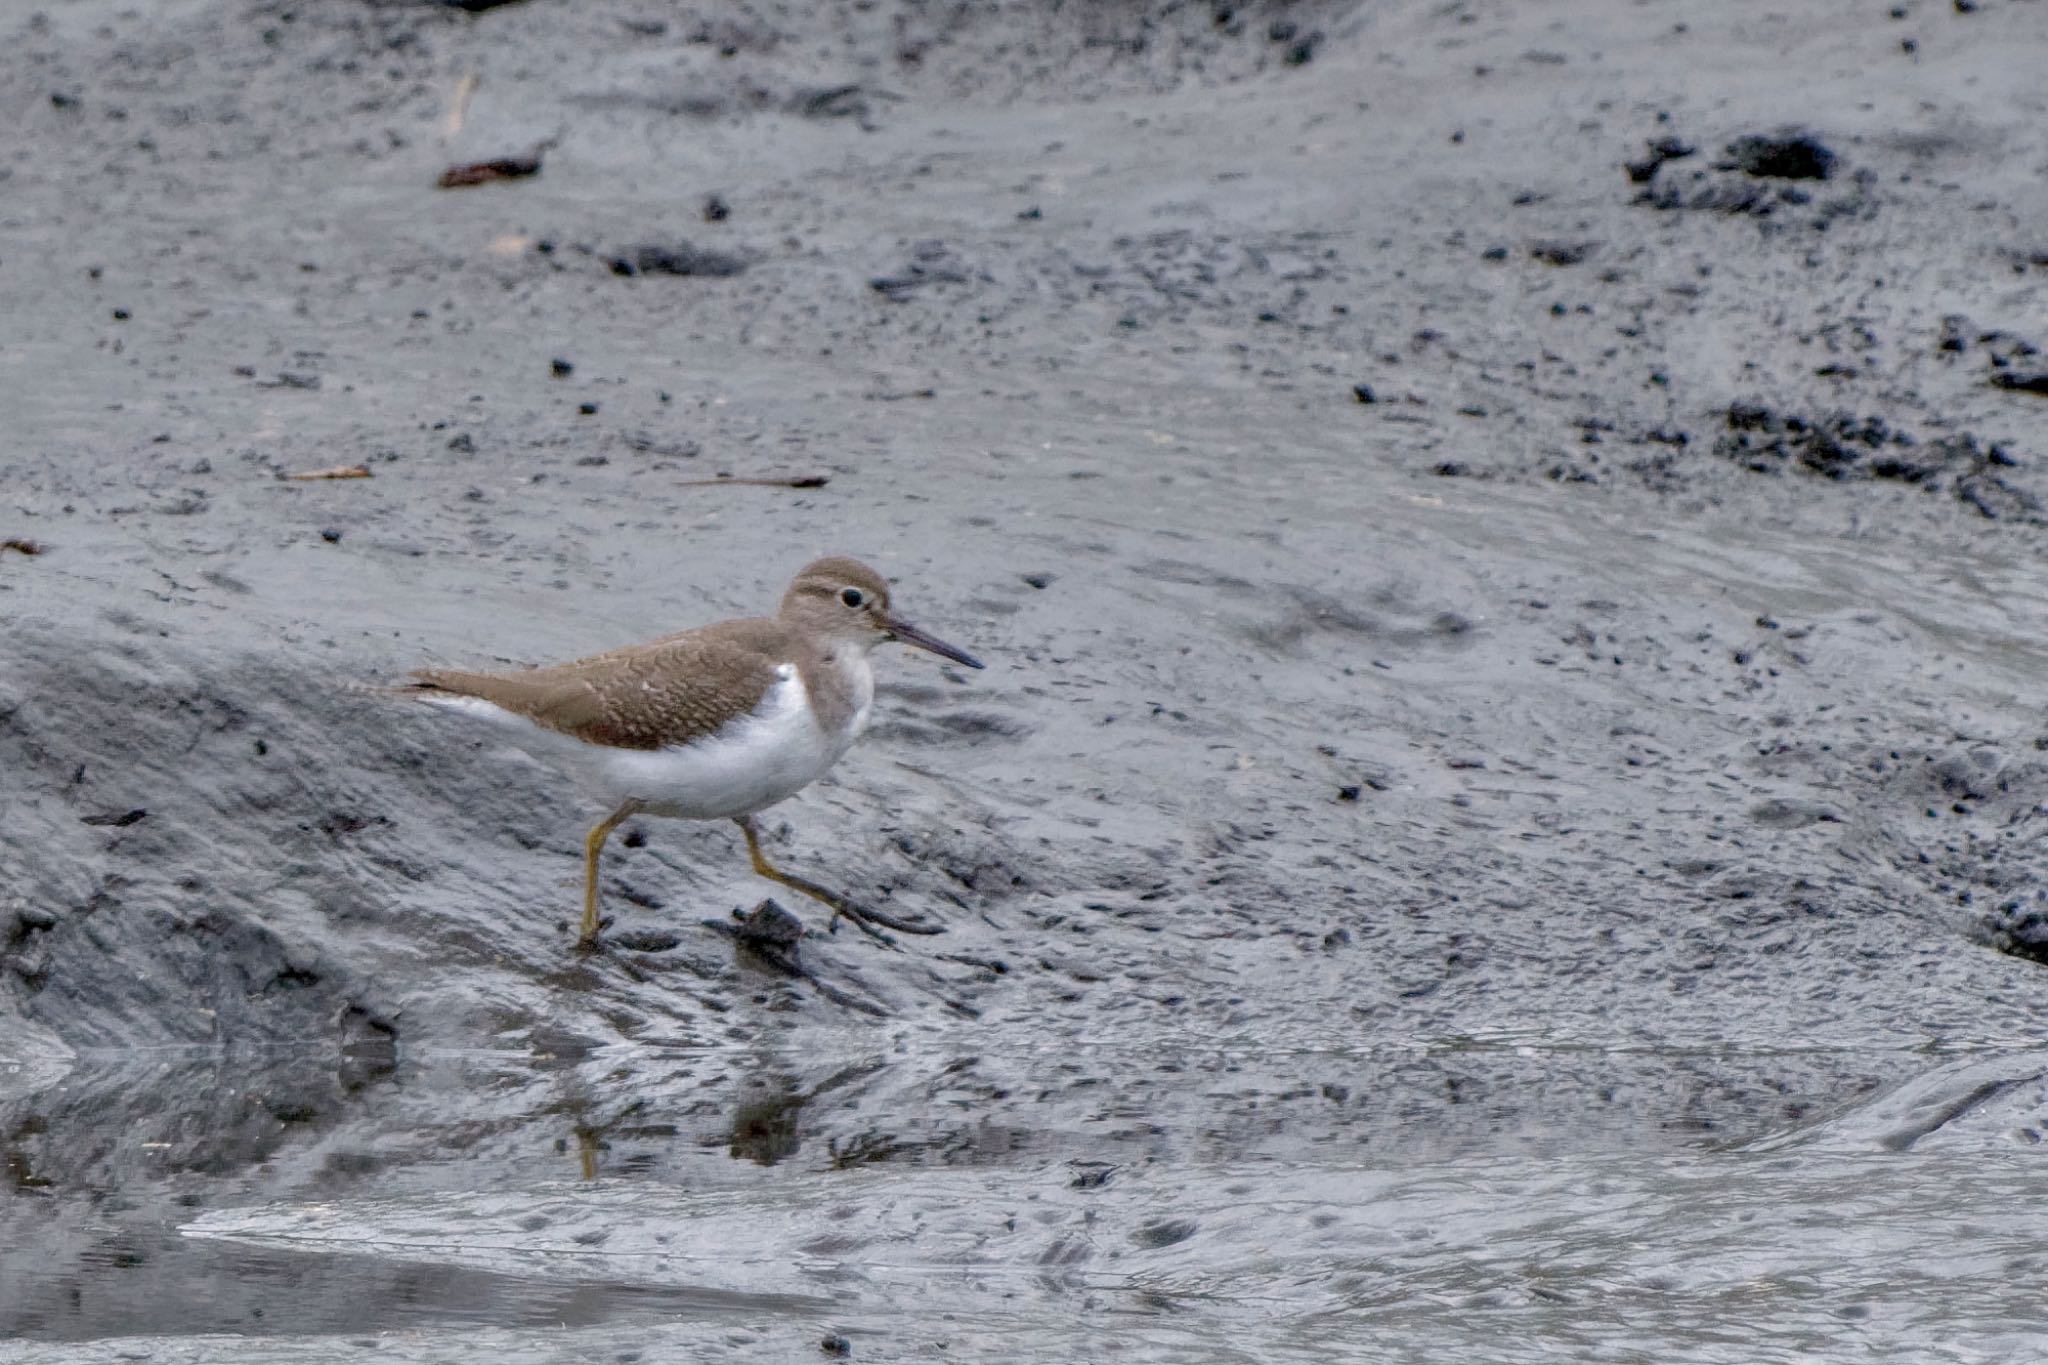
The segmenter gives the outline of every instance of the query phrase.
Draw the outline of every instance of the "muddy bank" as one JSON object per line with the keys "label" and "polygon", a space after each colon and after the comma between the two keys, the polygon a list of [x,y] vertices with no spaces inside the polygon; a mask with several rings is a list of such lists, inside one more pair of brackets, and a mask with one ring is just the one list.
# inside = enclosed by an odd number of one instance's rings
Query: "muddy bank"
{"label": "muddy bank", "polygon": [[[0,549],[0,1013],[0,1130],[18,1194],[5,1208],[20,1336],[169,1338],[248,1329],[286,1262],[221,1258],[187,1232],[262,1226],[324,1200],[354,1229],[392,1230],[391,1197],[464,1196],[513,1221],[585,1186],[663,1198],[745,1170],[826,1199],[846,1171],[929,1191],[963,1230],[1090,1172],[1147,1172],[1130,1228],[1176,1226],[1174,1186],[1343,1184],[1338,1218],[1372,1220],[1379,1174],[1637,1155],[1646,1187],[1732,1151],[1890,1152],[1926,1090],[1912,1170],[1851,1162],[1857,1180],[1939,1189],[1944,1158],[2032,1148],[2041,874],[2040,420],[2041,94],[2023,53],[2039,7],[1686,16],[1593,4],[1536,18],[1470,5],[1063,10],[652,13],[625,6],[76,6],[14,21],[0,92],[31,135],[5,166],[8,430]],[[794,869],[948,928],[931,941],[809,935],[796,978],[715,931],[764,896],[730,830],[640,821],[607,857],[608,950],[569,951],[587,801],[549,773],[459,727],[348,690],[423,663],[543,662],[770,605],[793,568],[823,552],[876,562],[914,618],[990,662],[976,675],[887,655],[876,729],[830,779],[771,815],[776,855]],[[555,1271],[489,1266],[362,1330],[434,1330]],[[113,1271],[148,1264],[170,1285],[218,1284],[208,1315],[137,1319]],[[764,1332],[731,1352],[765,1359],[831,1315],[811,1306],[702,1300]],[[348,1304],[398,1293],[376,1258],[296,1319],[289,1336],[336,1339]],[[778,1224],[759,1258],[860,1263],[887,1235],[811,1252],[816,1230]],[[1337,1305],[1424,1347],[1447,1325],[1361,1295]],[[1200,1239],[1170,1292],[1252,1273]],[[1790,1163],[1757,1178],[1796,1205],[1845,1175]],[[623,1290],[582,1319],[590,1350],[646,1305]],[[440,190],[447,169],[526,157],[535,170]],[[1146,1279],[1052,1286],[1129,1309]],[[1002,1242],[990,1264],[1041,1265],[1045,1245]],[[1661,1229],[1711,1212],[1680,1201],[1644,1216]],[[1654,1349],[1700,1348],[1680,1313]],[[686,1273],[660,1293],[732,1290]],[[1299,1314],[1269,1346],[1316,1340]],[[1574,1350],[1553,1322],[1531,1351]]]}

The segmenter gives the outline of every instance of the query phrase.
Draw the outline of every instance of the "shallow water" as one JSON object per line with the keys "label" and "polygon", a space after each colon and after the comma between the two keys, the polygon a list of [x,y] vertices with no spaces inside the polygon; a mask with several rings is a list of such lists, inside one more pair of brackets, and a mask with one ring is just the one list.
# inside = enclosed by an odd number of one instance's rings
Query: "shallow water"
{"label": "shallow water", "polygon": [[[1636,1142],[1610,1129],[1447,1137],[1440,1115],[1415,1114],[1368,1148],[1332,1128],[1278,1126],[1256,1160],[1186,1159],[1204,1119],[1199,1093],[1155,1114],[1145,1133],[1049,1131],[971,1153],[886,1137],[931,1133],[954,1105],[932,1086],[924,1113],[897,1107],[860,1147],[832,1138],[835,1087],[790,1101],[786,1079],[749,1074],[736,1050],[685,1057],[605,1056],[607,1072],[698,1064],[753,1095],[702,1132],[622,1116],[597,1133],[563,1103],[560,1063],[472,1053],[382,1069],[313,1055],[227,1060],[216,1056],[86,1057],[63,1079],[7,1100],[0,1339],[46,1343],[55,1360],[133,1349],[233,1360],[375,1340],[402,1359],[496,1359],[512,1347],[478,1328],[511,1329],[524,1351],[665,1347],[774,1358],[792,1342],[844,1335],[862,1359],[924,1358],[939,1349],[1025,1360],[1129,1358],[1496,1360],[1815,1360],[1883,1352],[1957,1362],[2011,1358],[2048,1329],[2033,1147],[2048,1057],[2028,1052],[1919,1054],[1919,1074],[1827,1117],[1734,1141]],[[837,1069],[868,1084],[926,1061],[899,1048]],[[501,1116],[423,1132],[420,1112],[453,1109],[454,1089]],[[151,1113],[114,1139],[92,1119]],[[1540,1068],[1541,1047],[1481,1049]]]}

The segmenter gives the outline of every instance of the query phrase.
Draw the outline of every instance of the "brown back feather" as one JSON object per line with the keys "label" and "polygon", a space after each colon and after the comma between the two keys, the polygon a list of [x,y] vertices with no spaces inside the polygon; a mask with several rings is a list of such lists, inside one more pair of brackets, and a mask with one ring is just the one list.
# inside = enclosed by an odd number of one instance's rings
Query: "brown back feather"
{"label": "brown back feather", "polygon": [[739,618],[574,661],[512,673],[489,673],[439,669],[417,671],[407,692],[446,693],[480,698],[550,729],[593,744],[647,751],[684,743],[715,732],[752,709],[776,680],[776,668],[786,661],[806,665],[799,638],[779,621]]}

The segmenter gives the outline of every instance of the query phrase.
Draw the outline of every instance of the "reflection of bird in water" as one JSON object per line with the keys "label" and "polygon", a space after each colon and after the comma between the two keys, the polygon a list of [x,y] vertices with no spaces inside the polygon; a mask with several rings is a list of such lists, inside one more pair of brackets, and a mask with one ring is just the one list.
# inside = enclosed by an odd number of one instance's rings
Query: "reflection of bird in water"
{"label": "reflection of bird in water", "polygon": [[791,1078],[785,1076],[763,1077],[756,1091],[735,1107],[728,1150],[732,1157],[770,1166],[797,1154],[801,1144],[798,1118],[811,1097],[795,1090]]}

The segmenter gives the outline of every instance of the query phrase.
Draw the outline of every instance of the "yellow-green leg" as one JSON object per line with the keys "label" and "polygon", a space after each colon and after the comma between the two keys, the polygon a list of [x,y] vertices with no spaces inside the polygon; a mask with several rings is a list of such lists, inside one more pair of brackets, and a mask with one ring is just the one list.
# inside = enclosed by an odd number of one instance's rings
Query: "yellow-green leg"
{"label": "yellow-green leg", "polygon": [[874,927],[878,924],[903,932],[915,934],[936,934],[944,931],[942,926],[903,920],[864,908],[834,892],[800,877],[782,871],[768,862],[761,848],[754,824],[750,816],[739,816],[734,819],[744,834],[754,871],[757,875],[785,886],[830,907],[836,917],[845,916],[864,932],[876,937],[882,937]]}
{"label": "yellow-green leg", "polygon": [[614,829],[641,809],[639,801],[628,800],[604,820],[590,830],[585,840],[585,860],[586,880],[584,907],[578,944],[579,948],[587,949],[594,946],[599,932],[598,899],[599,858],[603,846]]}

